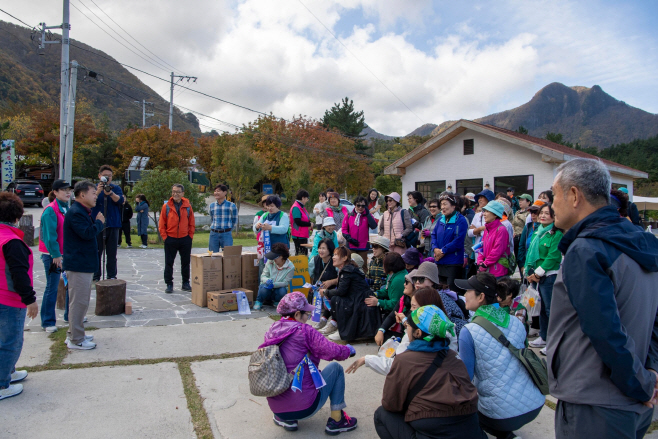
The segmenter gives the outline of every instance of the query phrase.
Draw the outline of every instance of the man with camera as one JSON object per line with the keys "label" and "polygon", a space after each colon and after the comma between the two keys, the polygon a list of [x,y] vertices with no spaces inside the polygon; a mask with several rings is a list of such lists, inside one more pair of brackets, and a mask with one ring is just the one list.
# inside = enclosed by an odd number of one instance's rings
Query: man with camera
{"label": "man with camera", "polygon": [[97,236],[98,248],[98,267],[92,280],[97,281],[101,279],[102,265],[102,257],[104,251],[106,256],[106,279],[117,279],[117,251],[119,234],[121,229],[122,215],[122,206],[125,198],[120,187],[111,183],[113,174],[112,168],[108,165],[102,165],[99,170],[99,182],[96,188],[97,197],[95,206],[92,210],[92,217],[95,218],[98,213],[102,213],[106,219],[105,230]]}

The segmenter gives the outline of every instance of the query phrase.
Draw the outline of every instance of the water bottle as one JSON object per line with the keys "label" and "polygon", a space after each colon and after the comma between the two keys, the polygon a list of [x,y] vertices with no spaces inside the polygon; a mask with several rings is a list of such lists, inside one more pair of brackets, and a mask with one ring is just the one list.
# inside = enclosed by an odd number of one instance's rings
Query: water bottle
{"label": "water bottle", "polygon": [[380,357],[391,358],[395,356],[397,348],[400,343],[400,338],[393,336],[383,344],[379,350],[378,354]]}
{"label": "water bottle", "polygon": [[244,315],[250,315],[251,313],[246,295],[243,291],[234,291],[238,300],[238,310],[239,314]]}

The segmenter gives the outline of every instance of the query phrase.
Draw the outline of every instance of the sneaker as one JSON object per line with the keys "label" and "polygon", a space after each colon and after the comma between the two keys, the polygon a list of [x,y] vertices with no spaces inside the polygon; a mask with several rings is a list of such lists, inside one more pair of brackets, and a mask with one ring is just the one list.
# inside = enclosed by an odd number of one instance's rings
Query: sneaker
{"label": "sneaker", "polygon": [[24,370],[19,370],[21,371],[16,371],[11,374],[11,379],[10,383],[14,383],[19,382],[23,380],[28,376],[28,372]]}
{"label": "sneaker", "polygon": [[138,247],[144,249],[148,248],[147,245],[143,245],[143,244]]}
{"label": "sneaker", "polygon": [[69,340],[66,344],[69,349],[88,350],[96,348],[96,344],[90,341],[86,340],[78,344],[73,343]]}
{"label": "sneaker", "polygon": [[169,294],[173,293],[173,284],[167,284],[165,291],[165,293]]}
{"label": "sneaker", "polygon": [[132,246],[133,245],[129,244],[127,246],[128,249],[132,248]]}
{"label": "sneaker", "polygon": [[[87,341],[92,342],[94,340],[94,336],[92,335],[85,335],[84,338]],[[67,336],[65,340],[65,344],[66,342],[67,346],[70,341],[70,338]]]}
{"label": "sneaker", "polygon": [[350,418],[345,412],[341,410],[341,419],[338,423],[332,418],[328,419],[325,429],[325,433],[329,435],[337,435],[344,432],[348,432],[356,429],[357,425],[357,418]]}
{"label": "sneaker", "polygon": [[183,283],[182,284],[181,289],[184,291],[190,291],[192,290],[189,282],[185,282]]}
{"label": "sneaker", "polygon": [[320,332],[324,335],[326,336],[331,334],[337,331],[337,326],[335,321],[331,320],[325,326]]}
{"label": "sneaker", "polygon": [[58,331],[58,328],[55,326],[51,326],[43,328],[45,332],[50,333],[54,333]]}
{"label": "sneaker", "polygon": [[325,327],[328,321],[327,319],[321,319],[321,320],[313,325],[313,326],[316,330],[320,330]]}
{"label": "sneaker", "polygon": [[529,346],[535,348],[542,348],[546,346],[546,342],[540,337],[538,337],[538,338],[530,342],[529,341]]}
{"label": "sneaker", "polygon": [[545,356],[547,355],[546,348],[545,346],[544,348],[543,348],[539,351],[541,355]]}
{"label": "sneaker", "polygon": [[253,306],[253,310],[257,311],[261,309],[262,307],[262,303],[259,301],[255,301]]}
{"label": "sneaker", "polygon": [[284,428],[284,430],[289,431],[297,431],[298,429],[298,421],[285,421],[274,415],[273,418],[274,423],[279,426]]}
{"label": "sneaker", "polygon": [[336,330],[327,336],[328,339],[332,341],[339,341],[343,339],[340,336],[340,335],[336,327]]}
{"label": "sneaker", "polygon": [[528,333],[528,337],[534,337],[539,335],[539,329],[531,328],[530,328]]}
{"label": "sneaker", "polygon": [[18,395],[19,394],[23,391],[23,387],[22,384],[11,384],[6,388],[0,388],[0,400]]}

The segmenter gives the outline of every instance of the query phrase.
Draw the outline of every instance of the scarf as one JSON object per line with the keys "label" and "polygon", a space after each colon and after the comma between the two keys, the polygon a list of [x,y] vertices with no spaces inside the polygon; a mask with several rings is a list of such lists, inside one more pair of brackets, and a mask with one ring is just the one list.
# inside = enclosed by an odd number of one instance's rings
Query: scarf
{"label": "scarf", "polygon": [[508,312],[503,308],[498,307],[500,306],[488,305],[484,305],[479,307],[475,313],[475,316],[480,316],[485,318],[496,325],[505,328],[509,327],[510,316]]}
{"label": "scarf", "polygon": [[540,258],[539,251],[540,245],[540,241],[544,235],[548,232],[554,227],[554,223],[551,223],[549,226],[540,225],[537,231],[533,234],[533,238],[527,253],[525,266],[527,271],[528,267],[535,268],[534,265]]}
{"label": "scarf", "polygon": [[360,225],[360,221],[361,215],[360,213],[356,213],[355,221],[354,222],[355,226],[359,227],[358,226]]}
{"label": "scarf", "polygon": [[449,340],[445,338],[443,338],[430,342],[420,339],[416,339],[411,342],[408,347],[407,350],[419,352],[437,352],[449,349]]}

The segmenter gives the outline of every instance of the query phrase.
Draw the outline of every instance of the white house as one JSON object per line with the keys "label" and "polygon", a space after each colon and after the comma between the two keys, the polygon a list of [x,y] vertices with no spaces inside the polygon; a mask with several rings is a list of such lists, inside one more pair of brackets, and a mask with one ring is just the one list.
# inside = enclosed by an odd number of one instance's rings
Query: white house
{"label": "white house", "polygon": [[[384,169],[385,174],[401,176],[404,203],[407,191],[418,190],[428,199],[434,198],[449,187],[455,192],[463,195],[469,192],[478,193],[488,184],[494,192],[506,192],[507,187],[514,187],[517,195],[528,193],[535,198],[541,192],[550,188],[556,173],[556,169],[561,163],[578,157],[597,158],[589,154],[543,139],[488,125],[484,125],[461,119],[437,136],[430,139]],[[648,174],[614,162],[603,160],[610,171],[614,187],[626,186],[632,199],[633,183],[635,179],[648,178]]]}

